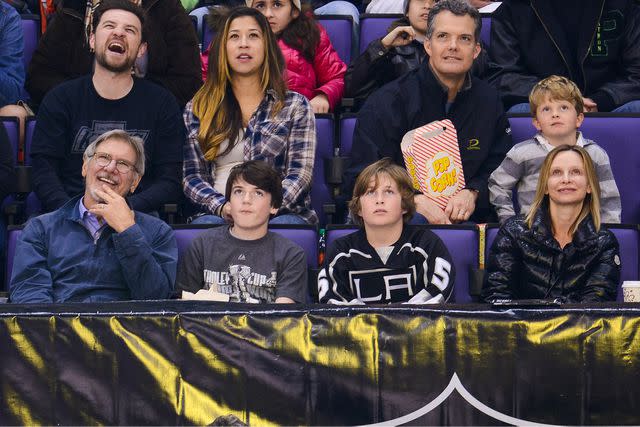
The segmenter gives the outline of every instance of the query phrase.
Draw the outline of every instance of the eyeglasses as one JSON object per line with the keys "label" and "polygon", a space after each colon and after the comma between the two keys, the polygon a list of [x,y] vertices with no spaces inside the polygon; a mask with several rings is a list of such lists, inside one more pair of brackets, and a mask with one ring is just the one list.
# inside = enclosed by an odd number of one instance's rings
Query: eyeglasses
{"label": "eyeglasses", "polygon": [[[112,156],[108,153],[96,152],[93,156],[89,156],[94,158],[97,165],[104,168],[110,165],[113,160]],[[132,170],[137,171],[135,166],[124,160],[116,160],[116,168],[120,174],[127,174]]]}

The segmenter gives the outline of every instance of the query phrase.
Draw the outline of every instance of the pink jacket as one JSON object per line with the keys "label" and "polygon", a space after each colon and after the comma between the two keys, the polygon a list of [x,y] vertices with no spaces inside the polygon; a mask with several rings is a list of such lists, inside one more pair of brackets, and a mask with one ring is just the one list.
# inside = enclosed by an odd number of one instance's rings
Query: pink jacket
{"label": "pink jacket", "polygon": [[334,110],[341,100],[344,92],[344,77],[347,68],[346,64],[342,61],[333,47],[325,30],[322,26],[318,25],[320,32],[320,40],[316,50],[313,64],[307,61],[300,52],[288,46],[280,39],[278,43],[285,59],[286,69],[286,80],[289,89],[302,94],[309,99],[321,93],[325,94],[328,98],[331,110]]}
{"label": "pink jacket", "polygon": [[[347,67],[345,63],[341,60],[333,47],[325,30],[322,26],[318,25],[320,32],[320,38],[313,64],[309,62],[296,50],[288,46],[280,39],[278,43],[285,59],[286,69],[286,80],[289,89],[299,93],[310,99],[321,93],[325,94],[328,98],[331,110],[334,110],[341,100],[344,92],[344,77]],[[206,80],[208,65],[208,58],[209,48],[201,55],[203,80]]]}

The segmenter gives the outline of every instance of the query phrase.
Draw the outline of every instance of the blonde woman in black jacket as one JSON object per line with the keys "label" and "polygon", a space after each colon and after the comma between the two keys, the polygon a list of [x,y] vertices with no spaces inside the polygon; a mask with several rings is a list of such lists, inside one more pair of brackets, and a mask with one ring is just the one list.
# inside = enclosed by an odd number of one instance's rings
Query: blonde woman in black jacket
{"label": "blonde woman in black jacket", "polygon": [[620,274],[619,244],[612,232],[600,228],[599,186],[594,167],[588,153],[580,146],[560,145],[548,154],[541,169],[535,200],[526,217],[518,216],[509,219],[501,228],[492,246],[487,265],[487,274],[482,296],[488,303],[497,299],[557,299],[573,303],[611,301],[615,300]]}

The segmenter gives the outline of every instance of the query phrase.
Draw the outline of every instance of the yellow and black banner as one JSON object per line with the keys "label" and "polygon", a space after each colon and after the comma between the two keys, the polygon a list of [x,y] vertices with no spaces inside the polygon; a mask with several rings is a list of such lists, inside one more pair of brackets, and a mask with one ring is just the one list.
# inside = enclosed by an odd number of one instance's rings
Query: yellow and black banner
{"label": "yellow and black banner", "polygon": [[77,304],[29,306],[0,304],[0,424],[55,425],[208,425],[222,416],[233,415],[248,425],[505,425],[609,425],[640,424],[640,305],[614,305],[493,308],[487,305],[352,307],[223,304],[199,302],[162,301],[145,303]]}

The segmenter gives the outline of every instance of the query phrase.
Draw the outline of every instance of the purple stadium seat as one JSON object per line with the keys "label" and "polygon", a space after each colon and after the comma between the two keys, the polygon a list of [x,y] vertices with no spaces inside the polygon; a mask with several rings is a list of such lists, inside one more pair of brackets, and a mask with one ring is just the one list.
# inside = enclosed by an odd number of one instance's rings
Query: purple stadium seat
{"label": "purple stadium seat", "polygon": [[[479,238],[477,226],[471,225],[459,225],[449,226],[427,225],[419,227],[429,228],[440,238],[448,249],[453,258],[456,271],[456,279],[453,294],[450,302],[461,303],[468,303],[472,302],[472,297],[470,293],[470,279],[472,270],[477,270],[479,266]],[[332,244],[335,239],[353,232],[356,230],[353,226],[328,226],[326,233],[326,242],[327,248]]]}
{"label": "purple stadium seat", "polygon": [[[316,226],[304,225],[270,225],[269,230],[281,235],[299,245],[305,252],[307,259],[308,268],[316,268],[318,260],[318,232]],[[176,237],[179,258],[185,253],[191,242],[195,237],[207,229],[217,227],[220,225],[203,225],[189,224],[187,225],[173,225],[174,232]]]}
{"label": "purple stadium seat", "polygon": [[213,39],[215,35],[213,31],[205,22],[203,25],[203,30],[201,40],[202,38],[202,50],[204,53],[209,46],[213,40]]}
{"label": "purple stadium seat", "polygon": [[483,15],[482,18],[482,24],[480,38],[481,41],[487,49],[490,47],[490,38],[491,20],[491,16],[489,15]]}
{"label": "purple stadium seat", "polygon": [[370,42],[378,38],[384,37],[387,33],[387,31],[392,22],[402,17],[400,14],[365,14],[367,13],[361,15],[360,20],[360,31],[359,52],[361,53],[365,51]]}
{"label": "purple stadium seat", "polygon": [[[24,163],[27,167],[31,165],[31,158],[30,154],[32,141],[36,123],[35,117],[27,118],[25,134]],[[39,214],[42,210],[41,204],[34,191],[28,194],[25,205],[25,214],[27,218]]]}
{"label": "purple stadium seat", "polygon": [[24,41],[23,62],[25,69],[27,69],[34,51],[37,47],[39,39],[40,29],[40,18],[36,15],[22,15],[22,25]]}
{"label": "purple stadium seat", "polygon": [[12,272],[13,262],[17,241],[22,231],[22,227],[10,227],[8,232],[7,241],[6,268],[5,266],[5,290],[8,290]]}
{"label": "purple stadium seat", "polygon": [[[581,127],[584,137],[593,140],[605,149],[610,158],[613,172],[621,195],[622,207],[622,223],[640,224],[640,192],[637,188],[640,178],[640,147],[636,139],[640,132],[640,114],[633,114],[598,113],[586,117]],[[530,138],[535,132],[530,116],[518,115],[509,118],[514,143]]]}
{"label": "purple stadium seat", "polygon": [[1,117],[0,119],[5,128],[7,134],[9,139],[14,157],[14,164],[17,164],[19,143],[19,136],[18,119],[15,117]]}
{"label": "purple stadium seat", "polygon": [[319,218],[321,226],[326,224],[326,218],[323,211],[323,205],[332,202],[332,197],[331,190],[325,178],[324,161],[333,157],[334,151],[334,136],[335,130],[333,116],[329,114],[316,114],[316,128],[317,142],[316,155],[314,163],[313,176],[311,191],[311,203]]}
{"label": "purple stadium seat", "polygon": [[316,269],[318,265],[318,242],[319,240],[317,227],[309,225],[270,225],[268,229],[292,241],[300,246],[304,250],[306,255],[308,268],[312,269]]}
{"label": "purple stadium seat", "polygon": [[353,18],[347,15],[316,15],[315,18],[327,32],[331,43],[341,59],[348,65],[351,60],[352,34]]}
{"label": "purple stadium seat", "polygon": [[343,114],[340,119],[339,131],[340,141],[339,139],[340,155],[343,156],[350,156],[352,147],[353,137],[356,121],[356,116],[353,114]]}
{"label": "purple stadium seat", "polygon": [[25,138],[24,157],[24,161],[27,166],[31,165],[31,159],[30,155],[31,149],[31,145],[33,140],[33,136],[36,124],[36,117],[31,117],[27,119],[25,127]]}
{"label": "purple stadium seat", "polygon": [[192,240],[206,229],[216,227],[216,225],[201,225],[191,224],[189,225],[173,225],[173,228],[176,239],[178,250],[178,258],[182,257],[188,248]]}
{"label": "purple stadium seat", "polygon": [[206,50],[209,45],[204,43],[205,29],[207,26],[205,21],[206,17],[209,12],[209,7],[205,6],[196,8],[189,13],[190,18],[193,20],[196,33],[199,39],[202,51]]}
{"label": "purple stadium seat", "polygon": [[[638,280],[640,276],[640,266],[638,254],[640,253],[640,231],[637,225],[617,224],[606,224],[605,227],[613,232],[617,239],[620,247],[621,269],[621,280],[618,286],[617,301],[623,301],[623,295],[621,287],[623,281],[630,280]],[[485,239],[486,243],[485,248],[485,266],[488,259],[491,248],[499,229],[497,224],[487,225]]]}

